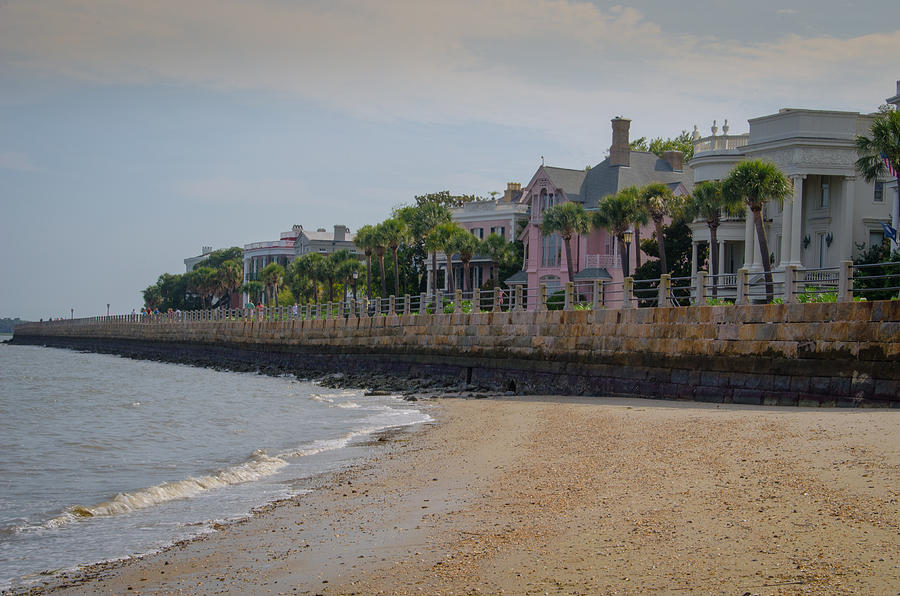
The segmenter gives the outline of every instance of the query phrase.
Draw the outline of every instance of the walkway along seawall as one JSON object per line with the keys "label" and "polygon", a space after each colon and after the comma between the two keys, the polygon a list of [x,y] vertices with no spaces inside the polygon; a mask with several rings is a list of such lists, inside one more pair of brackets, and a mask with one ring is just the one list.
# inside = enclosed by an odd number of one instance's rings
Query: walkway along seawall
{"label": "walkway along seawall", "polygon": [[614,395],[748,404],[900,407],[900,300],[819,304],[787,304],[683,307],[582,311],[496,312],[275,320],[148,320],[128,316],[26,324],[16,327],[13,342],[112,352],[129,356],[225,366],[248,364],[307,375],[334,372],[379,372],[411,377],[432,377],[443,381],[527,394]]}

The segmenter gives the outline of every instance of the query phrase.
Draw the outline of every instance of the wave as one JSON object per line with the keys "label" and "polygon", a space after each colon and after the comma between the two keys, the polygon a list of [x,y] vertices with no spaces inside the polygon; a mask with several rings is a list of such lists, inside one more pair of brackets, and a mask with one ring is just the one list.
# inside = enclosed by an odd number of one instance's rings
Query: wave
{"label": "wave", "polygon": [[96,517],[111,516],[136,511],[180,499],[189,498],[206,491],[261,479],[274,474],[289,463],[289,459],[309,456],[346,447],[355,439],[388,429],[412,425],[432,420],[430,416],[418,410],[401,410],[387,408],[369,419],[373,425],[346,433],[339,438],[317,440],[299,448],[270,456],[258,449],[247,461],[201,477],[191,477],[173,482],[169,482],[127,493],[121,493],[109,500],[89,506],[77,505],[66,508],[62,514],[38,526],[18,527],[15,531],[21,531],[57,528],[73,522]]}
{"label": "wave", "polygon": [[179,499],[188,498],[209,490],[260,479],[273,474],[288,464],[283,458],[267,456],[263,451],[257,451],[245,462],[202,477],[191,477],[178,481],[165,483],[128,493],[120,493],[110,500],[88,506],[77,505],[67,508],[62,515],[54,518],[43,524],[43,528],[54,528],[79,520],[93,517],[114,515],[139,510]]}

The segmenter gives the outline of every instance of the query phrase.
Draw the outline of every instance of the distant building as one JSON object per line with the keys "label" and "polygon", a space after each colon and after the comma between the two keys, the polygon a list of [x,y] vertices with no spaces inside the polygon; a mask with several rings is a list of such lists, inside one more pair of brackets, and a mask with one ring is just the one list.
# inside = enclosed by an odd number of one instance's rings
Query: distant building
{"label": "distant building", "polygon": [[311,252],[323,254],[330,254],[342,249],[348,250],[356,256],[358,252],[354,242],[355,236],[346,225],[334,225],[333,231],[328,231],[324,228],[319,228],[314,231],[303,230],[302,226],[294,226],[300,228],[295,245],[295,253],[298,257]]}
{"label": "distant building", "polygon": [[201,254],[197,256],[191,257],[184,259],[185,269],[186,267],[186,273],[189,273],[194,270],[195,266],[199,263],[207,259],[213,251],[212,246],[203,246]]}
{"label": "distant building", "polygon": [[[541,165],[523,191],[520,201],[528,206],[530,215],[527,226],[520,235],[524,245],[524,270],[505,280],[508,285],[523,285],[533,289],[546,284],[549,293],[559,290],[568,280],[564,242],[558,234],[543,236],[540,229],[545,209],[569,201],[582,204],[588,212],[595,211],[599,202],[605,197],[616,193],[629,186],[642,186],[652,183],[665,183],[677,195],[689,195],[693,186],[691,171],[683,165],[683,154],[679,151],[668,151],[662,158],[652,153],[632,150],[629,141],[630,119],[612,118],[612,144],[608,157],[593,167],[582,169],[569,169]],[[572,260],[576,285],[589,285],[593,280],[622,281],[624,277],[618,243],[608,230],[593,230],[572,240]],[[629,254],[631,263],[629,269],[633,273],[638,251],[632,249]],[[641,229],[641,238],[651,238],[652,224]],[[610,299],[606,303],[613,304],[616,300]]]}
{"label": "distant building", "polygon": [[[522,196],[521,184],[510,182],[502,199],[467,202],[458,207],[451,208],[452,220],[481,240],[485,239],[491,234],[498,234],[510,242],[515,241],[517,233],[528,218],[528,206],[518,201]],[[477,288],[490,278],[492,261],[489,255],[479,254],[470,261],[469,272],[469,288]],[[453,256],[455,283],[457,288],[464,289],[463,277],[464,273],[458,255]],[[438,253],[437,258],[438,270],[444,272],[442,284],[443,289],[447,289],[449,284],[446,278],[447,258],[444,253]],[[428,274],[427,290],[431,293],[431,260],[427,258],[426,263]]]}
{"label": "distant building", "polygon": [[[798,109],[782,109],[777,113],[749,120],[749,133],[738,135],[718,134],[714,124],[711,136],[700,138],[695,128],[695,153],[690,163],[695,183],[725,178],[735,165],[746,159],[760,159],[774,163],[792,180],[793,194],[782,204],[768,203],[763,214],[770,254],[762,255],[751,215],[726,218],[717,231],[719,259],[722,274],[731,274],[745,266],[751,274],[763,271],[763,259],[768,259],[776,271],[792,264],[800,268],[830,268],[857,255],[858,247],[881,243],[884,238],[882,225],[897,215],[896,180],[883,179],[869,184],[856,172],[855,163],[858,158],[854,143],[856,136],[869,134],[874,116],[852,112]],[[692,270],[697,271],[698,246],[710,242],[709,228],[700,220],[690,224],[693,233]]]}

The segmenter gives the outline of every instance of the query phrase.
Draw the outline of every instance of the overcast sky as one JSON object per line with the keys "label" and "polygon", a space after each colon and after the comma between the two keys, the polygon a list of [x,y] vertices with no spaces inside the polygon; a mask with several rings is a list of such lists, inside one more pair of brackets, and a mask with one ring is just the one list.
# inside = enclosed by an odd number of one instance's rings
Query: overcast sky
{"label": "overcast sky", "polygon": [[734,133],[747,131],[747,119],[790,107],[872,112],[896,91],[900,50],[900,3],[895,0],[696,1],[644,0],[622,3],[563,0],[345,1],[237,0],[0,0],[0,317],[83,316],[128,312],[141,305],[140,291],[164,272],[184,272],[183,258],[198,254],[204,244],[218,248],[273,239],[296,223],[309,228],[376,223],[418,194],[442,190],[483,195],[504,189],[507,181],[528,182],[544,155],[549,165],[578,168],[601,161],[610,143],[610,119],[618,115],[632,119],[632,137],[673,136],[698,124],[705,135],[713,119],[728,119]]}

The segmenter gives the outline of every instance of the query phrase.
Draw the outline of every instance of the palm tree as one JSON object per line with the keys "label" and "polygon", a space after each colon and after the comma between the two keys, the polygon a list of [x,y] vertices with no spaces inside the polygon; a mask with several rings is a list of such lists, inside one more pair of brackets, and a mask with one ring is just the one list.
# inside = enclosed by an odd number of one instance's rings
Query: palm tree
{"label": "palm tree", "polygon": [[376,230],[374,226],[370,225],[364,225],[357,231],[354,242],[357,247],[364,252],[367,261],[366,278],[367,298],[371,300],[371,259],[376,243]]}
{"label": "palm tree", "polygon": [[654,223],[658,243],[661,274],[667,274],[667,262],[664,243],[663,230],[663,222],[665,217],[674,215],[677,211],[676,197],[670,188],[662,183],[652,183],[640,188],[640,204]]}
{"label": "palm tree", "polygon": [[235,260],[225,260],[219,267],[217,273],[217,284],[220,292],[224,293],[228,301],[227,307],[230,307],[231,296],[241,284],[243,276],[243,269],[240,263]]}
{"label": "palm tree", "polygon": [[491,275],[494,287],[498,287],[500,283],[499,276],[499,270],[501,263],[507,260],[511,247],[504,237],[492,232],[485,240],[481,242],[481,250],[491,258]]}
{"label": "palm tree", "polygon": [[260,273],[260,279],[270,293],[274,298],[275,306],[278,307],[278,289],[283,283],[285,274],[284,269],[280,264],[274,262],[267,265]]}
{"label": "palm tree", "polygon": [[[454,236],[460,228],[457,223],[446,222],[435,226],[425,239],[426,249],[434,255],[436,264],[436,253],[439,251],[444,252],[447,258],[447,270],[446,270],[448,289],[452,295],[455,293],[455,280],[452,274],[452,249]],[[435,297],[436,295],[436,285],[435,287]]]}
{"label": "palm tree", "polygon": [[620,192],[613,195],[607,195],[598,203],[597,208],[592,217],[592,223],[595,228],[602,228],[608,230],[617,240],[623,265],[623,274],[628,274],[628,266],[626,262],[625,233],[633,223],[633,214],[634,200],[630,193]]}
{"label": "palm tree", "polygon": [[254,280],[244,283],[241,287],[241,292],[248,294],[248,296],[252,301],[255,297],[258,303],[261,294],[264,290],[264,285],[259,281]]}
{"label": "palm tree", "polygon": [[323,277],[323,262],[325,258],[322,254],[316,253],[307,253],[296,259],[292,265],[294,275],[299,279],[307,279],[311,281],[313,285],[313,295],[314,303],[318,305],[318,286]]}
{"label": "palm tree", "polygon": [[327,256],[323,261],[321,271],[327,281],[329,288],[329,301],[333,302],[333,293],[334,285],[336,281],[346,282],[346,277],[348,270],[345,262],[353,261],[358,267],[359,261],[346,249],[341,249]]}
{"label": "palm tree", "polygon": [[380,230],[384,240],[392,252],[394,269],[394,296],[400,296],[400,289],[398,259],[398,251],[400,246],[407,238],[406,227],[403,221],[398,218],[389,218],[380,224]]}
{"label": "palm tree", "polygon": [[742,202],[734,200],[734,195],[727,196],[722,193],[722,181],[704,181],[696,186],[693,193],[686,202],[684,208],[684,216],[691,220],[698,218],[705,219],[710,232],[710,240],[709,244],[711,271],[714,280],[712,291],[713,299],[717,296],[718,277],[720,269],[717,235],[717,230],[721,223],[721,218],[726,215],[739,215],[742,210]]}
{"label": "palm tree", "polygon": [[[426,238],[434,228],[441,224],[449,222],[453,219],[448,208],[437,203],[427,202],[419,206],[403,208],[397,211],[397,216],[406,223],[410,236],[418,243],[422,243],[427,253]],[[437,290],[437,269],[436,252],[432,252],[431,256],[432,262],[432,286],[435,297]]]}
{"label": "palm tree", "polygon": [[856,162],[856,168],[867,182],[873,182],[880,176],[884,176],[889,173],[887,166],[884,162],[885,159],[890,163],[895,172],[900,171],[900,111],[890,110],[876,116],[871,127],[871,138],[860,135],[856,137],[855,144],[860,157]]}
{"label": "palm tree", "polygon": [[793,193],[791,184],[786,177],[773,163],[760,160],[749,160],[740,163],[732,169],[729,175],[723,182],[722,192],[728,202],[744,202],[752,212],[761,251],[766,284],[766,301],[771,302],[774,297],[774,288],[771,270],[771,264],[768,258],[769,252],[762,216],[762,209],[766,202],[771,201],[781,202]]}
{"label": "palm tree", "polygon": [[481,246],[481,242],[471,233],[462,229],[462,233],[455,235],[452,250],[458,253],[463,267],[463,292],[468,293],[471,291],[469,274],[470,262],[478,252]]}
{"label": "palm tree", "polygon": [[574,273],[572,260],[571,243],[571,236],[585,234],[589,231],[589,216],[580,203],[566,202],[551,207],[544,211],[543,222],[540,227],[542,235],[548,236],[554,233],[559,233],[565,242],[568,277],[569,282],[574,281]]}
{"label": "palm tree", "polygon": [[375,226],[374,241],[374,252],[379,261],[381,282],[381,296],[386,298],[387,294],[385,274],[384,259],[388,246],[387,239],[383,222]]}
{"label": "palm tree", "polygon": [[201,266],[188,273],[188,286],[190,290],[199,296],[201,301],[201,307],[205,309],[210,301],[210,296],[215,290],[217,283],[216,279],[217,271],[211,267]]}

